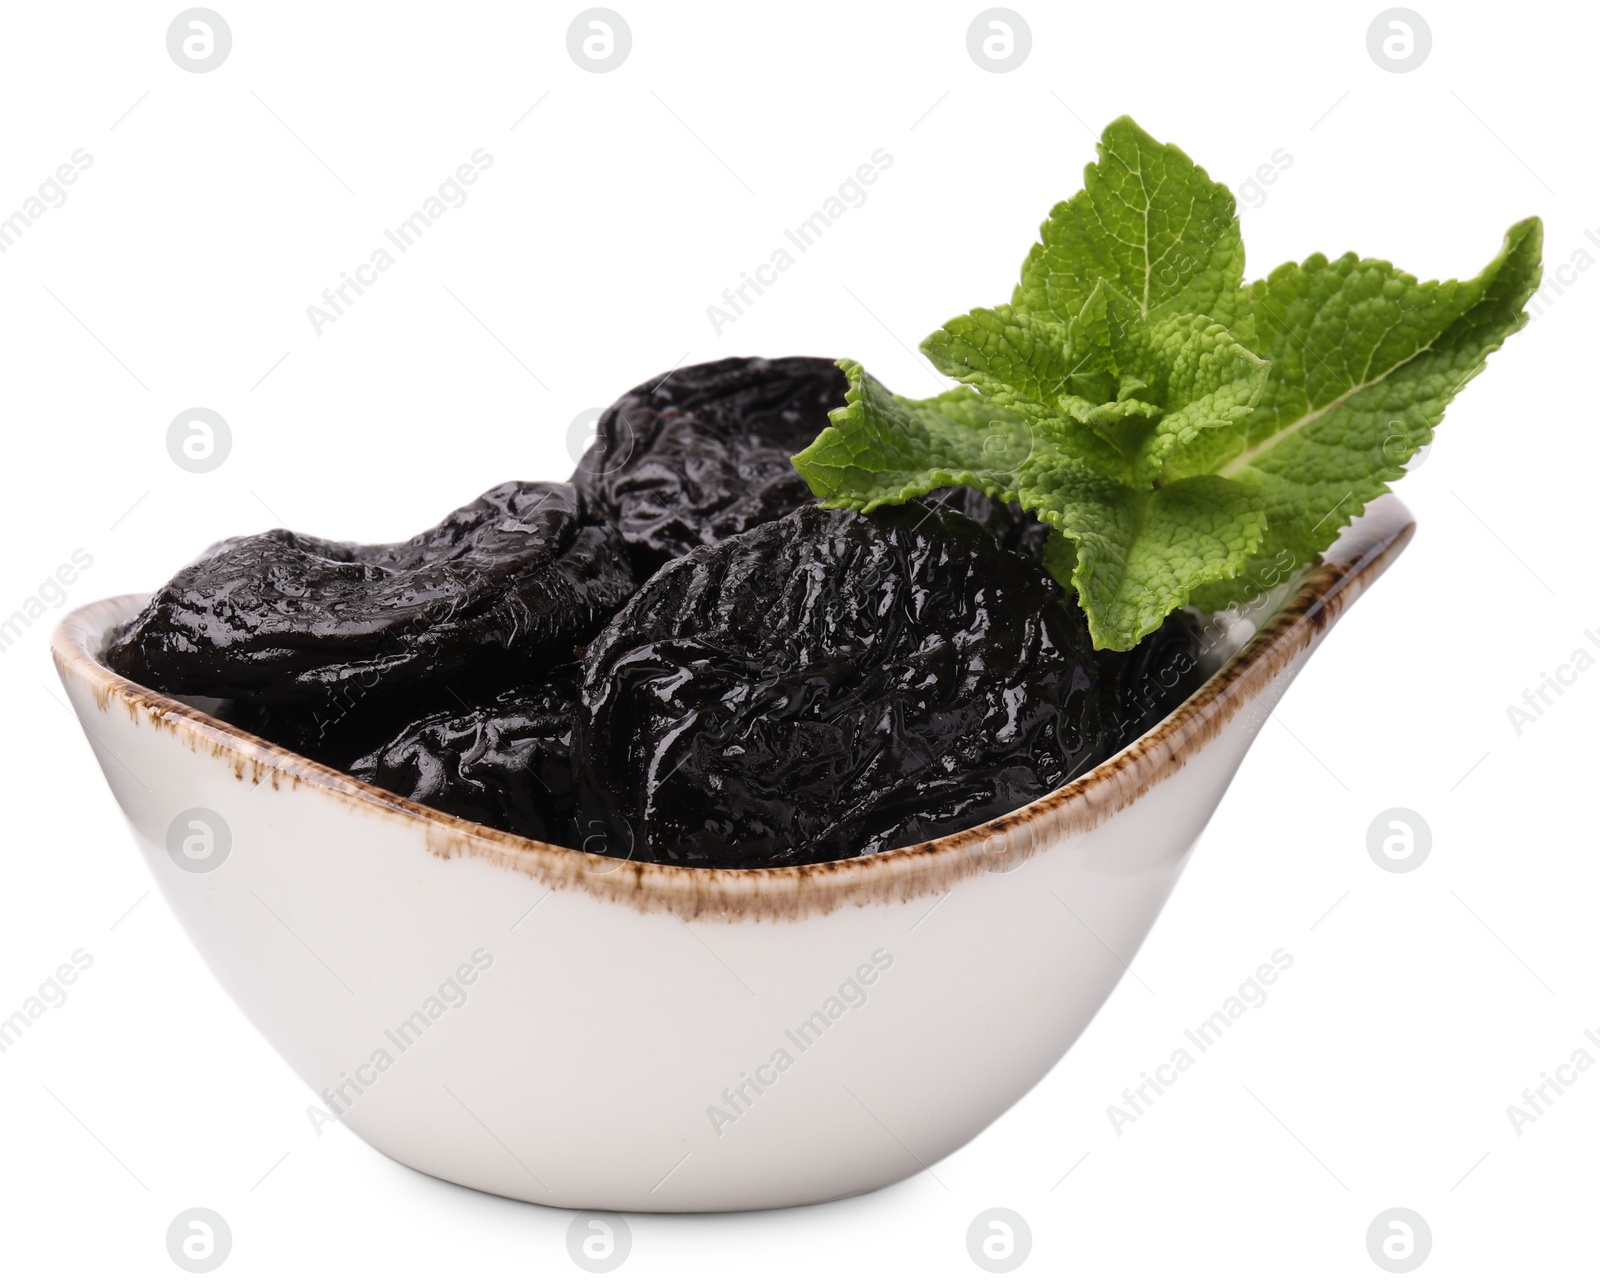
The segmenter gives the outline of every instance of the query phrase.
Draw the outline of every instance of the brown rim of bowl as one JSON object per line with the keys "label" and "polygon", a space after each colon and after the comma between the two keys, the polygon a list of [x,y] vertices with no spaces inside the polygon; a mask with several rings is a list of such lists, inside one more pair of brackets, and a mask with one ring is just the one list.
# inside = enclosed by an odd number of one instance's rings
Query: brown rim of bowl
{"label": "brown rim of bowl", "polygon": [[114,704],[184,739],[192,749],[230,760],[236,777],[255,786],[267,780],[274,789],[311,787],[378,816],[419,827],[429,850],[439,858],[476,857],[515,869],[555,889],[578,889],[641,911],[668,911],[688,920],[707,915],[724,919],[796,918],[853,904],[899,901],[942,894],[967,876],[1010,868],[1062,836],[1088,831],[1177,771],[1251,700],[1260,694],[1393,562],[1415,531],[1411,514],[1392,494],[1373,501],[1318,562],[1306,570],[1294,596],[1199,690],[1155,728],[1103,763],[1039,800],[1000,818],[926,843],[830,863],[757,870],[709,869],[655,864],[558,847],[487,828],[403,798],[300,756],[118,675],[102,665],[96,652],[108,626],[128,617],[145,598],[134,594],[78,607],[59,623],[52,638],[53,659],[65,683],[82,682],[103,711]]}

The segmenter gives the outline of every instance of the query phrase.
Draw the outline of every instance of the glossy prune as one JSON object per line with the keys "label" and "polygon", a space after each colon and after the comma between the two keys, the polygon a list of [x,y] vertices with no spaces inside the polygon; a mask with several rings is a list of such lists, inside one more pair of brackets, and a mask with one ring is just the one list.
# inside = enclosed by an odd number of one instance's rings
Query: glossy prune
{"label": "glossy prune", "polygon": [[731,358],[677,370],[628,392],[603,413],[596,438],[572,477],[590,512],[620,529],[641,580],[675,557],[783,516],[814,501],[811,490],[793,467],[790,457],[807,446],[828,423],[828,411],[845,403],[846,377],[831,361],[795,356],[781,359]]}
{"label": "glossy prune", "polygon": [[956,486],[934,491],[927,496],[928,503],[937,502],[967,516],[988,530],[1002,546],[1021,553],[1041,564],[1051,527],[1024,510],[1016,503],[1004,503],[970,487]]}
{"label": "glossy prune", "polygon": [[1198,689],[1204,680],[1200,626],[1188,612],[1181,610],[1168,615],[1157,630],[1143,638],[1135,648],[1128,652],[1099,651],[1102,679],[1106,683],[1112,735],[1118,748],[1145,734]]}
{"label": "glossy prune", "polygon": [[261,704],[239,699],[224,706],[223,719],[260,738],[337,770],[347,771],[354,760],[367,753],[427,711],[409,698],[391,701],[367,698],[367,692],[358,688],[315,703]]}
{"label": "glossy prune", "polygon": [[718,867],[762,867],[840,859],[926,840],[995,818],[1047,793],[1106,756],[1108,716],[1084,619],[1037,563],[1001,547],[986,530],[951,508],[912,502],[868,515],[810,507],[683,558],[658,572],[588,647],[575,749],[582,816],[627,825],[637,859]]}
{"label": "glossy prune", "polygon": [[349,773],[405,797],[475,822],[552,844],[579,844],[570,747],[576,694],[576,668],[571,664],[541,684],[515,688],[478,707],[435,715],[412,723],[388,743],[352,763]]}
{"label": "glossy prune", "polygon": [[608,527],[582,524],[578,497],[569,485],[507,482],[446,517],[439,525],[401,544],[365,545],[331,542],[280,530],[225,540],[176,575],[112,640],[105,656],[110,667],[131,679],[170,693],[239,699],[255,705],[298,705],[309,715],[354,703],[390,711],[421,691],[462,686],[493,691],[527,678],[530,668],[571,661],[574,647],[586,641],[635,587],[619,537]]}

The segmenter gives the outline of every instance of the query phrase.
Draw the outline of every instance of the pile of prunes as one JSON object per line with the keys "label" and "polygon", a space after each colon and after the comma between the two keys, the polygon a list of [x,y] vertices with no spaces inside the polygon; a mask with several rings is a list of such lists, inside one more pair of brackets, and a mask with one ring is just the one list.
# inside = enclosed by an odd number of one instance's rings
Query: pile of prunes
{"label": "pile of prunes", "polygon": [[175,697],[223,700],[219,714],[247,731],[402,796],[496,829],[616,858],[748,869],[839,860],[914,844],[985,822],[1039,798],[1118,751],[1178,706],[1202,681],[1198,627],[1180,611],[1130,653],[1093,650],[1081,612],[1041,566],[1046,527],[1018,509],[961,488],[867,514],[821,510],[791,463],[845,400],[844,375],[824,359],[729,359],[680,370],[630,391],[601,416],[596,439],[568,483],[505,482],[404,544],[338,543],[280,530],[224,540],[184,569],[110,639],[105,660],[119,674]]}

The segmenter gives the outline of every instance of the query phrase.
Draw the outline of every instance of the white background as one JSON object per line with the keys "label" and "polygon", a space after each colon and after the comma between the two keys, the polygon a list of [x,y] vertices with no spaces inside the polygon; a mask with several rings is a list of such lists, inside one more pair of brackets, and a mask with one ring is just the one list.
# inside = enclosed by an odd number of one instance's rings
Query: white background
{"label": "white background", "polygon": [[[93,557],[66,604],[154,586],[215,537],[277,525],[365,541],[405,537],[502,478],[568,475],[567,424],[655,372],[729,353],[853,355],[909,395],[942,386],[914,345],[948,315],[1005,298],[1041,217],[1076,188],[1100,126],[1125,111],[1236,186],[1281,147],[1293,163],[1241,206],[1251,276],[1316,250],[1386,256],[1421,277],[1475,274],[1516,218],[1543,215],[1550,267],[1600,249],[1592,65],[1600,24],[1578,7],[1425,5],[1432,55],[1408,75],[1377,67],[1365,43],[1379,4],[1030,4],[1031,57],[1008,75],[980,70],[965,45],[979,3],[646,4],[615,0],[633,30],[632,55],[609,75],[580,70],[565,48],[574,6],[216,4],[234,33],[230,58],[207,75],[181,71],[164,46],[178,4],[10,5],[0,48],[0,215],[18,206],[79,147],[94,163],[0,258],[0,395],[7,490],[0,616],[22,606],[77,548]],[[1025,1276],[1376,1277],[1365,1230],[1385,1207],[1414,1208],[1435,1235],[1422,1276],[1489,1278],[1591,1273],[1600,1070],[1587,1072],[1519,1137],[1506,1111],[1600,1026],[1592,763],[1600,669],[1518,736],[1505,711],[1600,628],[1593,562],[1594,360],[1600,272],[1568,272],[1570,284],[1465,393],[1402,494],[1420,521],[1414,546],[1334,634],[1267,725],[1133,970],[1078,1045],[1030,1096],[964,1150],[901,1186],[832,1206],[736,1217],[636,1217],[624,1277],[976,1277],[965,1229],[985,1207],[1012,1207],[1033,1227]],[[582,1276],[564,1253],[569,1214],[484,1196],[404,1170],[337,1127],[317,1139],[304,1113],[313,1098],[223,996],[155,893],[49,667],[54,608],[0,657],[7,836],[0,899],[0,1012],[10,1011],[78,947],[94,958],[69,995],[0,1057],[0,1271],[11,1277],[172,1277],[165,1228],[184,1207],[215,1207],[236,1238],[220,1277]],[[1270,996],[1120,1137],[1105,1111],[1278,947],[1295,959]],[[893,166],[755,306],[717,336],[705,311],[879,147]],[[494,164],[443,219],[319,338],[305,312],[479,147]],[[221,469],[192,476],[167,457],[167,424],[191,405],[223,414],[234,444]],[[1367,825],[1392,805],[1425,815],[1434,847],[1421,869],[1394,876],[1367,856]]]}

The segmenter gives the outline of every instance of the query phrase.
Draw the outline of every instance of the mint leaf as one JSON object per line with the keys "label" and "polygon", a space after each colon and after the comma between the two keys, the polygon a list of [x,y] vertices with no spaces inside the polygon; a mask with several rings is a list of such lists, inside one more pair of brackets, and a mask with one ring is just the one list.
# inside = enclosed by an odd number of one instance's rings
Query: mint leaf
{"label": "mint leaf", "polygon": [[830,413],[830,425],[793,462],[826,506],[870,510],[952,485],[967,485],[1003,501],[1019,503],[1053,526],[1075,551],[1055,550],[1047,563],[1060,582],[1076,590],[1096,646],[1127,650],[1204,583],[1240,575],[1261,538],[1265,519],[1244,487],[1215,476],[1182,479],[1158,489],[1139,487],[1099,470],[1060,444],[1060,434],[962,388],[921,402],[894,396],[853,361],[841,360],[849,382],[846,406]]}
{"label": "mint leaf", "polygon": [[1249,415],[1266,384],[1268,364],[1237,342],[1223,326],[1202,316],[1168,314],[1153,319],[1140,316],[1121,292],[1101,281],[1070,326],[1006,306],[975,310],[950,322],[923,341],[922,350],[939,370],[970,385],[989,400],[1014,412],[1064,451],[1073,454],[1102,475],[1148,487],[1171,463],[1177,477],[1207,471],[1205,460],[1230,456],[1244,438],[1229,431]]}
{"label": "mint leaf", "polygon": [[1422,282],[1376,259],[1312,257],[1244,287],[1243,252],[1231,195],[1175,148],[1159,144],[1125,117],[1108,126],[1082,192],[1052,210],[1009,305],[977,309],[949,321],[922,344],[934,366],[967,386],[922,402],[895,397],[848,360],[849,400],[795,465],[827,505],[869,509],[958,483],[1022,505],[1052,527],[1045,567],[1075,593],[1097,646],[1126,650],[1186,602],[1214,608],[1253,597],[1320,553],[1431,437],[1448,403],[1510,334],[1527,323],[1522,308],[1539,283],[1541,228],[1536,218],[1513,226],[1499,255],[1472,281]]}
{"label": "mint leaf", "polygon": [[1090,369],[1074,352],[1069,330],[1050,318],[1034,316],[1005,306],[992,309],[979,309],[950,321],[924,341],[921,348],[938,370],[967,383],[990,402],[1006,409],[1035,427],[1057,447],[1073,454],[1094,470],[1111,478],[1126,479],[1131,469],[1128,455],[1095,429],[1095,404],[1086,397],[1074,371]]}
{"label": "mint leaf", "polygon": [[1049,317],[1030,314],[1003,305],[993,309],[981,308],[953,319],[922,342],[921,349],[938,369],[992,396],[1007,396],[1049,406],[1075,393],[1071,383],[1077,363],[1070,352],[1068,327]]}
{"label": "mint leaf", "polygon": [[1238,342],[1226,328],[1204,316],[1176,315],[1130,325],[1118,369],[1141,379],[1140,398],[1161,405],[1162,415],[1141,445],[1133,467],[1134,483],[1147,486],[1159,477],[1174,479],[1214,471],[1215,460],[1227,457],[1245,439],[1243,426],[1266,387],[1270,365]]}
{"label": "mint leaf", "polygon": [[863,511],[917,497],[948,485],[965,485],[1014,502],[1023,464],[1033,452],[1034,431],[1028,424],[963,388],[920,402],[893,395],[852,360],[837,362],[848,378],[847,406],[830,411],[830,423],[811,445],[794,457],[795,466],[828,507],[853,507]]}
{"label": "mint leaf", "polygon": [[1162,311],[1209,314],[1216,300],[1236,290],[1243,281],[1244,253],[1232,195],[1224,184],[1215,183],[1178,148],[1159,143],[1125,115],[1105,128],[1099,147],[1099,162],[1085,167],[1084,190],[1055,207],[1041,229],[1041,238],[1027,257],[1012,301],[1015,308],[1064,320],[1077,315],[1099,279],[1109,280],[1131,298],[1143,316]]}
{"label": "mint leaf", "polygon": [[[1541,224],[1534,218],[1512,226],[1497,257],[1472,281],[1419,282],[1389,264],[1348,254],[1332,263],[1319,254],[1300,264],[1286,264],[1242,292],[1237,306],[1255,325],[1259,352],[1273,361],[1265,392],[1245,425],[1242,447],[1214,469],[1246,486],[1266,511],[1270,533],[1257,554],[1261,565],[1308,562],[1330,544],[1340,528],[1403,474],[1403,463],[1430,440],[1449,402],[1511,334],[1527,323],[1522,308],[1540,282]],[[1211,603],[1255,595],[1247,582],[1220,586],[1205,594]]]}
{"label": "mint leaf", "polygon": [[1019,500],[1054,528],[1045,564],[1058,580],[1075,588],[1096,647],[1123,650],[1159,626],[1167,614],[1184,605],[1199,584],[1240,574],[1263,535],[1264,520],[1248,492],[1236,482],[1213,476],[1188,478],[1152,491],[1115,483],[1063,459],[1032,461],[1025,472]]}

